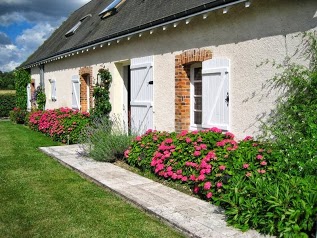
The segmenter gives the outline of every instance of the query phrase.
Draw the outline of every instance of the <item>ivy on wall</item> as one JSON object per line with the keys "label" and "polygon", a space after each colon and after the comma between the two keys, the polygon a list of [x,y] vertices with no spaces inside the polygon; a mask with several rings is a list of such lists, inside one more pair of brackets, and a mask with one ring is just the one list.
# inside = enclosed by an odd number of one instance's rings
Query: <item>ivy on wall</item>
{"label": "ivy on wall", "polygon": [[109,118],[109,115],[112,109],[112,107],[110,101],[110,88],[112,81],[112,76],[108,69],[101,68],[98,72],[98,81],[94,89],[94,91],[93,95],[95,99],[95,107],[92,111],[92,114],[91,112],[93,118],[100,118],[105,117]]}
{"label": "ivy on wall", "polygon": [[15,78],[16,100],[16,106],[19,108],[23,109],[27,109],[27,88],[26,90],[27,85],[31,82],[31,78],[29,73],[27,71],[22,69],[17,69],[19,70],[15,70],[14,74]]}

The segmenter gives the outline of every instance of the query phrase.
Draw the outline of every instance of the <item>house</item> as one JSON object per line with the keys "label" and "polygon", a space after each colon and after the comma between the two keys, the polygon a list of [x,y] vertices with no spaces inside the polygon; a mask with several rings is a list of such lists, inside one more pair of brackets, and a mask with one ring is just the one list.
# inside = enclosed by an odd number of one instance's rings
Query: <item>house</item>
{"label": "house", "polygon": [[[120,117],[125,125],[130,125],[143,131],[149,128],[168,131],[193,130],[203,128],[218,127],[224,130],[229,130],[241,138],[258,131],[259,120],[267,115],[274,106],[277,93],[269,90],[264,83],[277,72],[271,65],[256,66],[269,59],[280,62],[295,53],[301,41],[301,37],[296,37],[299,32],[317,30],[317,0],[311,0],[180,0],[93,0],[74,12],[20,67],[30,71],[34,88],[40,84],[44,85],[47,98],[46,109],[69,107],[86,111],[93,107],[93,88],[98,79],[98,70],[103,67],[109,69],[113,78],[111,93],[112,113]],[[299,63],[305,59],[295,58]]]}

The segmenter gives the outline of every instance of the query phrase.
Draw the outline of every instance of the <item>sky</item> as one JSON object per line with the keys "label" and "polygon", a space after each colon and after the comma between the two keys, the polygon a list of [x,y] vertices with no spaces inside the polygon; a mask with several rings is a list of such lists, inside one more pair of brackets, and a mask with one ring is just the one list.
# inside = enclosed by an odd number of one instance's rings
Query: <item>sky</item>
{"label": "sky", "polygon": [[56,0],[52,1],[48,0],[0,0],[0,71],[5,72],[13,70],[23,62],[52,34],[54,30],[60,26],[62,22],[66,20],[71,13],[91,0]]}

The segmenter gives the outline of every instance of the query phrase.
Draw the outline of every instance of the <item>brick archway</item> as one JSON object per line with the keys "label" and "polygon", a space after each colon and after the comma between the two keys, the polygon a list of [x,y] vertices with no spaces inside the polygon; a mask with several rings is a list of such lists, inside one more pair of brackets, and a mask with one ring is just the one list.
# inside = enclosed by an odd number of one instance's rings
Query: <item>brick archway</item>
{"label": "brick archway", "polygon": [[188,130],[190,126],[190,65],[194,63],[201,62],[212,58],[212,54],[210,50],[202,49],[194,49],[183,52],[182,54],[175,56],[175,130],[179,132],[179,131],[184,130]]}
{"label": "brick archway", "polygon": [[[81,111],[83,112],[87,112],[93,105],[93,95],[92,76],[92,67],[84,67],[79,70],[80,80],[81,85],[80,86],[80,99]],[[86,89],[89,87],[89,90]]]}

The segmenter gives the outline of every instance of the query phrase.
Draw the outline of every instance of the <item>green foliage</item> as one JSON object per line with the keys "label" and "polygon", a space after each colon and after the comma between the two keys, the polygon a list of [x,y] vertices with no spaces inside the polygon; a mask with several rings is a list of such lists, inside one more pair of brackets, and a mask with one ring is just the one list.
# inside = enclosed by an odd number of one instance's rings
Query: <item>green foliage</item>
{"label": "green foliage", "polygon": [[16,106],[19,108],[23,109],[27,109],[27,90],[26,88],[29,82],[30,83],[31,82],[31,78],[29,73],[26,71],[22,69],[21,69],[14,71],[15,80],[16,98]]}
{"label": "green foliage", "polygon": [[112,108],[110,101],[110,87],[112,82],[112,78],[111,73],[106,69],[103,68],[99,69],[98,77],[100,77],[100,83],[95,86],[93,95],[95,100],[95,106],[92,110],[91,114],[93,119],[94,118],[98,118],[107,117],[108,119]]}
{"label": "green foliage", "polygon": [[144,171],[151,171],[158,176],[167,180],[186,185],[195,193],[201,197],[225,208],[229,224],[244,230],[252,228],[265,233],[289,237],[308,237],[312,232],[317,210],[317,180],[316,176],[299,177],[286,170],[284,161],[278,145],[255,141],[249,136],[239,142],[235,141],[232,133],[223,134],[220,129],[213,128],[209,130],[175,133],[171,133],[148,130],[144,135],[136,137],[125,154],[126,161],[131,165],[139,168]]}
{"label": "green foliage", "polygon": [[14,73],[12,72],[1,72],[0,70],[0,90],[3,89],[13,90],[15,87],[15,80]]}
{"label": "green foliage", "polygon": [[25,109],[17,108],[16,107],[11,111],[9,112],[9,116],[11,121],[18,124],[23,124],[27,123],[28,113]]}
{"label": "green foliage", "polygon": [[279,173],[275,176],[270,175],[258,177],[258,176],[248,178],[244,177],[236,177],[232,178],[232,182],[227,192],[219,199],[220,203],[226,210],[226,214],[228,218],[228,223],[243,230],[247,230],[251,228],[255,228],[263,233],[278,235],[285,237],[308,237],[314,233],[312,231],[316,221],[317,207],[317,180],[316,176],[306,176],[305,178],[292,176],[283,173]]}
{"label": "green foliage", "polygon": [[40,84],[35,91],[34,94],[35,94],[34,97],[35,101],[36,100],[37,107],[39,110],[43,110],[45,109],[46,99],[45,90]]}
{"label": "green foliage", "polygon": [[81,142],[85,144],[84,148],[87,154],[96,160],[101,161],[112,162],[118,159],[122,159],[124,151],[127,149],[132,140],[133,135],[128,135],[121,126],[120,122],[117,118],[113,118],[111,121],[104,117],[103,118],[95,119],[93,123],[84,130],[81,137]]}
{"label": "green foliage", "polygon": [[0,94],[0,117],[7,117],[9,116],[9,112],[15,107],[16,102],[16,98],[15,93],[11,94]]}
{"label": "green foliage", "polygon": [[85,112],[82,113],[78,111],[75,111],[69,108],[60,108],[60,109],[41,111],[35,111],[30,114],[28,123],[30,128],[36,131],[39,131],[51,137],[56,141],[70,144],[77,143],[79,139],[79,136],[84,127],[86,127],[90,121],[89,114]]}
{"label": "green foliage", "polygon": [[273,88],[280,91],[281,95],[278,99],[276,108],[264,126],[264,136],[266,139],[273,138],[280,148],[281,154],[281,159],[284,163],[283,169],[289,173],[300,176],[307,175],[317,175],[317,156],[316,152],[317,144],[317,121],[316,117],[317,105],[317,48],[316,33],[306,33],[303,39],[304,51],[302,56],[310,60],[310,66],[308,67],[292,63],[292,59],[288,59],[284,65],[277,66],[282,72],[276,75],[270,82]]}

